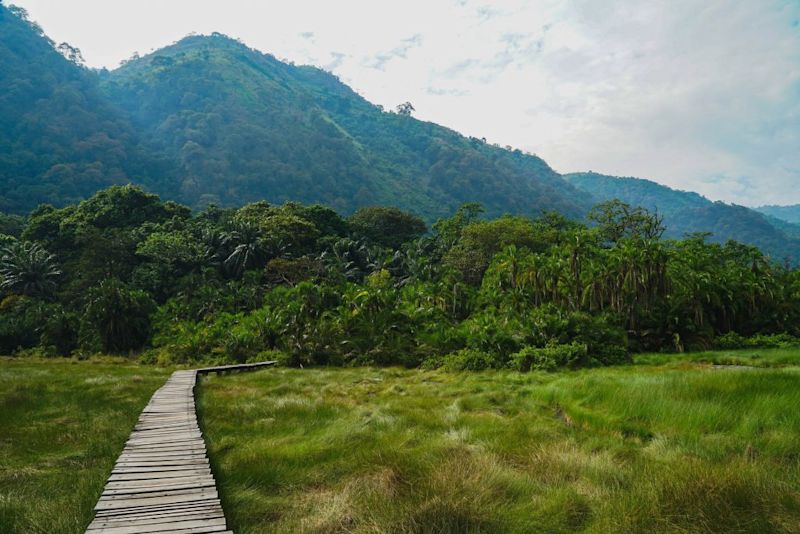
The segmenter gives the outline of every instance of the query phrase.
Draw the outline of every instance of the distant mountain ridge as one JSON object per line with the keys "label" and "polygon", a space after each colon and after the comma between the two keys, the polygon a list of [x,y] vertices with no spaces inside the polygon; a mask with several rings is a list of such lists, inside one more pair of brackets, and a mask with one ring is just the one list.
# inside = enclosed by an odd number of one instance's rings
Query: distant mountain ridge
{"label": "distant mountain ridge", "polygon": [[717,242],[733,240],[759,247],[774,259],[780,261],[787,258],[794,262],[800,261],[800,226],[778,220],[752,209],[741,206],[712,201],[694,192],[678,191],[649,180],[630,177],[616,177],[589,172],[563,175],[564,179],[590,194],[599,201],[617,198],[627,203],[656,211],[663,216],[667,237],[678,238],[697,232],[711,232],[710,240]]}
{"label": "distant mountain ridge", "polygon": [[773,217],[792,224],[800,224],[800,205],[779,206],[775,205],[768,205],[755,208],[754,209],[771,217]]}

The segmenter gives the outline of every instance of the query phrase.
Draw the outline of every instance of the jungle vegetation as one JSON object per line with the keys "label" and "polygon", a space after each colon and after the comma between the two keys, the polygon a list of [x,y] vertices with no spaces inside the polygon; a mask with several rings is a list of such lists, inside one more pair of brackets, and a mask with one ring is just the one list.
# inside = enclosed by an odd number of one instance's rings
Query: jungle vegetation
{"label": "jungle vegetation", "polygon": [[462,369],[513,368],[522,370],[605,365],[629,361],[631,352],[790,344],[800,325],[800,271],[770,261],[759,249],[734,242],[716,244],[697,234],[681,240],[664,239],[660,217],[616,200],[600,204],[591,210],[589,226],[550,212],[534,219],[520,216],[483,217],[480,204],[466,204],[428,229],[420,217],[396,208],[371,206],[345,217],[321,205],[252,203],[237,209],[211,206],[199,212],[131,186],[112,186],[79,203],[61,208],[42,205],[22,220],[10,217],[0,256],[0,354],[36,351],[54,355],[105,353],[140,354],[146,362],[235,361],[277,358],[290,365],[394,364]]}

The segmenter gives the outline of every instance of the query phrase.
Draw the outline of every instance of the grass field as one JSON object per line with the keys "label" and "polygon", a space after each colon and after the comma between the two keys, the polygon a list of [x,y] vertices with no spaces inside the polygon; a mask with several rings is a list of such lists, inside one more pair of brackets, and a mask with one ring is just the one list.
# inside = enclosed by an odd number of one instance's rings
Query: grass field
{"label": "grass field", "polygon": [[169,371],[152,367],[107,362],[78,362],[70,360],[12,360],[0,358],[0,533],[82,533],[92,518],[92,511],[110,471],[141,411],[154,391],[165,381]]}
{"label": "grass field", "polygon": [[[800,350],[752,350],[672,356],[641,355],[632,366],[548,374],[504,372],[454,373],[397,369],[269,369],[257,372],[202,378],[199,405],[213,466],[229,522],[236,532],[576,532],[800,532]],[[126,363],[61,360],[0,360],[0,532],[82,532],[113,464],[142,407],[171,371]],[[712,363],[761,366],[713,368]]]}
{"label": "grass field", "polygon": [[[393,369],[273,370],[203,379],[200,404],[211,455],[229,522],[237,532],[639,532],[800,532],[800,374],[798,350],[745,351],[682,356],[641,356],[634,366],[549,374],[498,372],[460,374]],[[763,365],[759,369],[715,368],[700,361]]]}

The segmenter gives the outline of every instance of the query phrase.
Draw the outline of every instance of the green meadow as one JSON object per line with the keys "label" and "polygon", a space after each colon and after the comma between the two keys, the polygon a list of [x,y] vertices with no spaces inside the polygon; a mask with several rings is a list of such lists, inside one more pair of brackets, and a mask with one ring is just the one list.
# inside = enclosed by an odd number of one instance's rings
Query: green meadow
{"label": "green meadow", "polygon": [[[641,356],[636,365],[550,374],[506,372],[453,373],[385,368],[294,370],[282,369],[204,379],[199,404],[229,523],[240,532],[800,532],[800,376],[800,351],[768,350],[700,354],[683,357]],[[713,367],[715,359],[740,365],[756,360],[764,368]]]}
{"label": "green meadow", "polygon": [[[256,372],[203,377],[198,392],[198,409],[229,525],[236,532],[798,532],[800,526],[800,350],[775,349],[672,355],[640,355],[633,365],[552,373],[420,371],[397,368],[274,368]],[[92,508],[138,414],[172,370],[115,360],[100,361],[0,359],[0,532],[81,532],[92,518]]]}
{"label": "green meadow", "polygon": [[82,362],[61,359],[43,360],[0,358],[0,533],[82,533],[92,518],[92,511],[113,466],[139,415],[153,393],[169,377],[170,371],[152,366],[143,366],[117,359]]}

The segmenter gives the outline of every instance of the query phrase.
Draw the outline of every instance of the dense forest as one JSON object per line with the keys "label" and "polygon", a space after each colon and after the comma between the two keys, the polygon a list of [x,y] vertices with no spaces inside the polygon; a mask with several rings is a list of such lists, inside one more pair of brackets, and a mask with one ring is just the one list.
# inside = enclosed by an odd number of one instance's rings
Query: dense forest
{"label": "dense forest", "polygon": [[44,352],[51,355],[140,352],[145,362],[242,361],[276,357],[291,365],[405,364],[470,369],[511,366],[520,369],[612,364],[627,361],[632,350],[681,351],[694,348],[784,343],[800,331],[800,272],[769,261],[757,248],[733,242],[715,245],[699,234],[682,240],[664,240],[661,219],[646,210],[612,200],[590,210],[591,227],[551,213],[535,218],[509,215],[486,219],[479,204],[464,204],[452,217],[439,219],[429,230],[419,217],[396,208],[366,207],[347,217],[320,205],[252,203],[237,209],[211,206],[198,212],[131,186],[112,186],[79,203],[61,208],[43,205],[25,217],[1,217],[0,302],[0,353]]}
{"label": "dense forest", "polygon": [[[722,243],[731,239],[757,246],[777,261],[787,260],[793,264],[800,262],[800,225],[794,225],[789,215],[791,206],[784,210],[761,208],[757,211],[746,207],[711,201],[697,193],[675,190],[645,179],[616,177],[590,172],[563,175],[567,181],[590,194],[598,201],[618,199],[635,206],[639,206],[658,213],[663,219],[666,237],[680,238],[685,235],[700,232],[709,232],[708,241]],[[782,217],[778,213],[788,214]]]}

